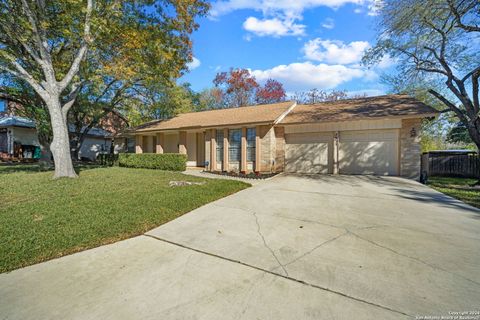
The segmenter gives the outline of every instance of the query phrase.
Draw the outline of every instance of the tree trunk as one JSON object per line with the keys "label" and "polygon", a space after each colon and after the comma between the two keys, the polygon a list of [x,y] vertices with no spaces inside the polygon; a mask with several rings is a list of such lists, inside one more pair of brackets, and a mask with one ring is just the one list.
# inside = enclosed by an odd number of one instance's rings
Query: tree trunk
{"label": "tree trunk", "polygon": [[63,115],[59,99],[58,98],[50,102],[49,108],[53,134],[53,139],[50,147],[54,160],[55,168],[54,179],[63,177],[76,178],[77,176],[73,166],[70,150],[69,135],[66,116]]}

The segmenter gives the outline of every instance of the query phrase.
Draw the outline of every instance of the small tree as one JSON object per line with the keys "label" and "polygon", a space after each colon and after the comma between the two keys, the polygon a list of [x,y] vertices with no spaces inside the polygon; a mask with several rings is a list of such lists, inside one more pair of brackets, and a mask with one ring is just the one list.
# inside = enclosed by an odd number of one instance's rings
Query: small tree
{"label": "small tree", "polygon": [[380,31],[377,44],[366,52],[363,63],[372,64],[377,62],[387,54],[398,59],[398,76],[411,83],[422,82],[428,85],[428,92],[442,103],[445,111],[453,112],[467,129],[472,140],[480,150],[480,123],[479,88],[480,66],[480,50],[473,44],[477,42],[480,36],[480,2],[476,0],[427,0],[423,1],[409,0],[384,0],[379,10],[380,16]]}
{"label": "small tree", "polygon": [[[349,98],[347,91],[335,90],[327,91],[314,88],[308,91],[295,92],[295,93],[291,98],[299,103],[304,104],[314,104],[324,102],[341,100]],[[350,98],[357,98],[362,96],[353,96]]]}
{"label": "small tree", "polygon": [[283,84],[276,80],[272,79],[268,79],[263,87],[259,87],[256,93],[255,98],[257,103],[264,104],[276,103],[280,102],[285,101],[286,95],[285,91],[283,87]]}

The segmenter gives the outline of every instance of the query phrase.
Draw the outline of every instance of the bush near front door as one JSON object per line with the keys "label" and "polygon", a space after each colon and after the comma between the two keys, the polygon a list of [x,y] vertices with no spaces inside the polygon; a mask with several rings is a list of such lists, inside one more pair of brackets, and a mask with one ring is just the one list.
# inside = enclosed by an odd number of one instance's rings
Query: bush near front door
{"label": "bush near front door", "polygon": [[187,157],[185,154],[177,154],[173,153],[157,154],[150,153],[134,154],[125,153],[119,155],[119,166],[124,167],[137,168],[154,169],[172,171],[185,171],[186,167]]}

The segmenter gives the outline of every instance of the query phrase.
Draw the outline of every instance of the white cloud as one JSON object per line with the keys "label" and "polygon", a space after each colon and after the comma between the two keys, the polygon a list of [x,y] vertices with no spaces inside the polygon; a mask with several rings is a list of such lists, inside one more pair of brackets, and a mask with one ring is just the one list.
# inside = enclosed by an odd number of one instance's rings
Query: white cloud
{"label": "white cloud", "polygon": [[305,25],[299,24],[294,23],[294,19],[290,18],[285,18],[281,19],[277,17],[270,19],[263,19],[261,20],[254,17],[250,17],[246,19],[243,25],[244,29],[248,31],[253,33],[258,36],[272,36],[276,37],[287,36],[297,36],[305,34]]}
{"label": "white cloud", "polygon": [[386,56],[385,56],[374,66],[380,69],[385,69],[389,68],[393,66],[397,63],[397,59],[393,58],[388,55]]}
{"label": "white cloud", "polygon": [[383,0],[371,0],[369,4],[367,5],[368,9],[368,13],[366,13],[370,16],[377,16],[383,5]]}
{"label": "white cloud", "polygon": [[[291,35],[303,35],[305,32],[305,26],[297,23],[303,19],[303,12],[308,9],[319,7],[328,7],[336,9],[346,4],[355,4],[366,8],[370,14],[376,14],[376,4],[382,0],[220,0],[213,3],[210,12],[210,18],[215,19],[221,16],[237,10],[254,10],[262,13],[263,17],[259,19],[254,17],[249,17],[244,23],[244,28],[256,34],[263,36],[273,36],[277,37]],[[333,23],[324,23],[324,28],[333,28]],[[271,30],[276,26],[281,30],[277,32]]]}
{"label": "white cloud", "polygon": [[335,23],[333,19],[329,18],[328,18],[322,23],[322,27],[326,28],[327,29],[333,29],[335,27]]}
{"label": "white cloud", "polygon": [[199,59],[195,57],[193,57],[191,62],[187,63],[187,66],[190,71],[191,71],[197,68],[201,65],[201,63]]}
{"label": "white cloud", "polygon": [[332,65],[324,64],[315,64],[311,62],[304,62],[302,63],[293,63],[286,65],[281,65],[265,70],[254,70],[250,72],[261,82],[265,81],[270,78],[276,79],[284,84],[287,91],[306,90],[313,88],[324,89],[330,89],[335,88],[342,84],[354,79],[373,80],[377,78],[376,72],[360,68],[355,68],[337,64]]}
{"label": "white cloud", "polygon": [[354,13],[359,14],[363,12],[364,11],[360,8],[356,8],[355,10],[354,8]]}
{"label": "white cloud", "polygon": [[303,51],[306,59],[322,62],[338,64],[351,64],[360,62],[365,50],[370,46],[368,42],[364,41],[356,41],[346,44],[341,41],[335,40],[324,40],[317,38],[307,42],[303,47]]}
{"label": "white cloud", "polygon": [[261,11],[265,14],[270,14],[275,12],[294,13],[301,14],[304,10],[322,6],[326,6],[332,8],[338,8],[345,4],[350,3],[362,5],[363,4],[379,0],[225,0],[221,1],[216,1],[212,6],[210,14],[215,17],[226,14],[236,10],[249,9]]}

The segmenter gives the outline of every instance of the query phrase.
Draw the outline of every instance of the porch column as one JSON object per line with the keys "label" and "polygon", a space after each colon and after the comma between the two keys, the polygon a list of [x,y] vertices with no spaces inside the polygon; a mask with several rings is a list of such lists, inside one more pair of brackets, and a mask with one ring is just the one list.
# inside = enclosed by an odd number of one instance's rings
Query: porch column
{"label": "porch column", "polygon": [[241,132],[242,132],[241,143],[241,153],[240,170],[242,173],[246,173],[247,169],[247,136],[246,138],[247,129],[246,127],[242,127]]}
{"label": "porch column", "polygon": [[135,138],[135,153],[143,153],[143,136],[139,135],[136,135]]}
{"label": "porch column", "polygon": [[180,131],[179,134],[179,153],[182,154],[187,154],[186,144],[187,132],[185,131]]}
{"label": "porch column", "polygon": [[157,133],[156,138],[156,153],[161,154],[165,153],[164,152],[164,149],[165,137],[164,133]]}
{"label": "porch column", "polygon": [[210,132],[210,161],[209,170],[211,171],[215,171],[216,169],[216,130],[214,129],[213,128]]}
{"label": "porch column", "polygon": [[256,126],[256,130],[255,147],[255,172],[261,172],[261,138],[260,134],[261,126]]}
{"label": "porch column", "polygon": [[224,134],[223,145],[224,146],[223,150],[224,154],[223,159],[223,171],[228,171],[229,169],[228,148],[229,150],[228,133],[228,129],[225,128],[224,130]]}

